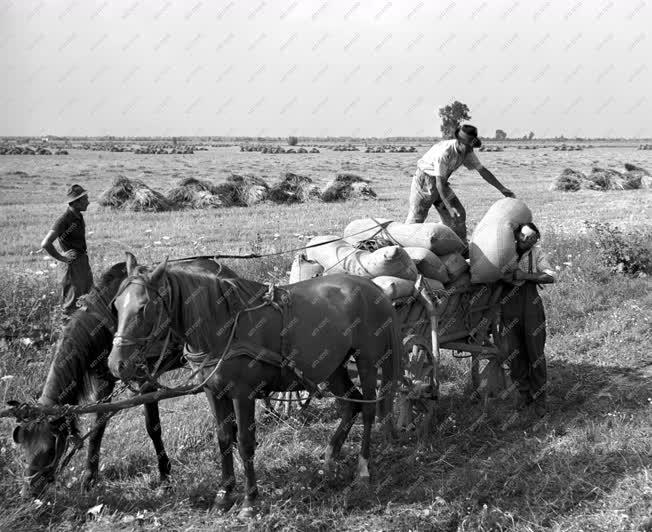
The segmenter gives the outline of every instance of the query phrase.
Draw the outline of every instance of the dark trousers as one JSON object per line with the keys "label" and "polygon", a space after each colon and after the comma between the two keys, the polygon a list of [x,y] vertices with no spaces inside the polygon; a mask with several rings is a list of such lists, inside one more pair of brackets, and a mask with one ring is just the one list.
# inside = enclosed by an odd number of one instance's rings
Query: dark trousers
{"label": "dark trousers", "polygon": [[466,218],[466,212],[460,201],[450,186],[445,185],[444,192],[452,207],[456,208],[460,216],[454,217],[450,215],[441,198],[435,184],[435,177],[429,175],[417,169],[412,181],[409,199],[409,212],[405,223],[423,223],[425,220],[431,207],[434,206],[438,213],[442,222],[453,230],[465,244],[467,240]]}
{"label": "dark trousers", "polygon": [[546,323],[543,305],[535,283],[525,282],[522,286],[507,285],[502,302],[502,332],[508,355],[512,380],[523,397],[529,400],[545,402],[546,393],[547,373],[546,362],[544,353],[546,336]]}
{"label": "dark trousers", "polygon": [[62,307],[64,314],[68,316],[75,312],[77,308],[77,300],[83,295],[88,293],[93,285],[93,279],[87,254],[83,254],[71,263],[61,264]]}

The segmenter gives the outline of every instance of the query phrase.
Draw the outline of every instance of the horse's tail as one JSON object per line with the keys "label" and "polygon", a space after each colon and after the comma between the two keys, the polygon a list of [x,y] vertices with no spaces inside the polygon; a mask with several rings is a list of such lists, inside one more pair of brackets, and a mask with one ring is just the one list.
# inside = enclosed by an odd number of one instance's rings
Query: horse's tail
{"label": "horse's tail", "polygon": [[392,323],[387,329],[388,339],[388,350],[385,354],[382,366],[382,393],[385,399],[383,400],[384,410],[382,423],[390,429],[393,425],[393,405],[402,371],[402,344],[400,336],[400,326],[398,316],[394,308],[390,306]]}

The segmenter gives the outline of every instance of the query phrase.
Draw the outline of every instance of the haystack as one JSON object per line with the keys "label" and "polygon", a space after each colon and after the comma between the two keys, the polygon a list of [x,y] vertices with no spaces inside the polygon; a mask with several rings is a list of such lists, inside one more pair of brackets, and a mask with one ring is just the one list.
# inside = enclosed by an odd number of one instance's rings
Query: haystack
{"label": "haystack", "polygon": [[237,195],[240,204],[248,206],[254,205],[267,199],[269,192],[269,185],[261,178],[250,174],[242,175],[233,174],[227,178],[226,183],[233,185],[234,189],[230,196]]}
{"label": "haystack", "polygon": [[586,188],[594,190],[604,191],[609,190],[621,190],[625,189],[625,179],[621,173],[613,169],[605,169],[597,167],[594,167],[591,173],[587,175]]}
{"label": "haystack", "polygon": [[566,168],[553,184],[551,188],[553,190],[576,192],[582,188],[582,184],[586,181],[586,176],[581,172],[568,168]]}
{"label": "haystack", "polygon": [[339,173],[335,179],[328,183],[321,196],[322,201],[326,202],[343,201],[348,199],[357,198],[364,199],[375,198],[376,194],[370,186],[369,181],[357,175],[348,173]]}
{"label": "haystack", "polygon": [[140,180],[133,180],[121,175],[116,178],[111,187],[103,192],[100,196],[98,201],[100,205],[116,209],[125,209],[139,211],[157,212],[171,210],[173,205],[160,193],[152,189]]}
{"label": "haystack", "polygon": [[[216,186],[209,182],[191,177],[181,179],[176,187],[169,190],[166,195],[167,200],[172,204],[181,207],[200,208],[221,206],[222,202],[216,194]],[[210,197],[215,195],[215,199]]]}
{"label": "haystack", "polygon": [[631,188],[652,188],[652,176],[647,170],[630,163],[625,163],[625,168],[626,170],[623,175]]}
{"label": "haystack", "polygon": [[272,185],[269,191],[269,199],[277,203],[283,203],[288,204],[308,201],[319,197],[319,189],[313,183],[312,179],[308,177],[288,172],[280,181]]}
{"label": "haystack", "polygon": [[135,188],[132,197],[124,204],[123,208],[134,211],[157,212],[172,210],[173,206],[167,200],[163,194],[144,185]]}

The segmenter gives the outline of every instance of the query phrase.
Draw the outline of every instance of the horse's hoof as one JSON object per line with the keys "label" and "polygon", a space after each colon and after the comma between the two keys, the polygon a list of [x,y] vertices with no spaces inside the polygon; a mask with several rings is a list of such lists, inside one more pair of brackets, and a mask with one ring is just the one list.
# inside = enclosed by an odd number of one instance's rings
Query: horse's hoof
{"label": "horse's hoof", "polygon": [[245,500],[241,509],[238,514],[238,518],[247,520],[252,518],[256,516],[257,510],[254,504],[250,502],[249,503]]}
{"label": "horse's hoof", "polygon": [[85,472],[81,480],[81,485],[80,489],[82,493],[86,493],[90,491],[94,486],[97,482],[97,476],[87,472]]}
{"label": "horse's hoof", "polygon": [[229,511],[234,504],[235,500],[231,492],[224,490],[220,490],[217,494],[215,498],[214,504],[219,514],[220,513],[225,513]]}

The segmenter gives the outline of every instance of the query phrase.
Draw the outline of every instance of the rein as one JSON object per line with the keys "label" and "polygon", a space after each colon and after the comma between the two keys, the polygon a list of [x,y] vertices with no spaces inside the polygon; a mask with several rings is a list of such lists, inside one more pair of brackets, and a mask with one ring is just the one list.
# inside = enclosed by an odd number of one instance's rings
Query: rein
{"label": "rein", "polygon": [[[228,254],[223,254],[199,255],[186,257],[175,259],[168,259],[168,263],[177,262],[181,262],[202,259],[219,259],[223,258],[234,259],[249,259],[266,258],[302,251],[313,248],[340,241],[346,239],[343,237],[338,237],[333,239],[326,241],[281,251],[268,253],[264,254],[252,253],[244,255]],[[371,238],[384,231],[392,241],[399,245],[395,240],[387,231],[387,227],[393,221],[379,222],[375,219],[371,218],[377,225],[348,235],[349,238],[369,231],[375,227],[379,228],[371,237]]]}

